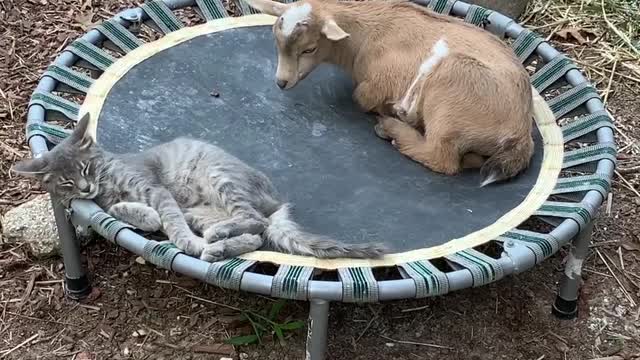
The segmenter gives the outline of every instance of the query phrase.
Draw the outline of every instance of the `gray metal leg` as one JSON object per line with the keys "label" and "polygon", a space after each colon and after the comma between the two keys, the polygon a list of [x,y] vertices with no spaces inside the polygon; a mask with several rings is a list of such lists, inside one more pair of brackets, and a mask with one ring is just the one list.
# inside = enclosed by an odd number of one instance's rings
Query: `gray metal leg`
{"label": "gray metal leg", "polygon": [[566,262],[565,269],[560,282],[559,291],[553,306],[553,314],[559,318],[568,319],[572,319],[576,317],[578,313],[578,298],[581,280],[581,272],[584,261],[588,254],[589,248],[591,242],[593,229],[593,220],[576,236],[573,242]]}
{"label": "gray metal leg", "polygon": [[76,300],[80,300],[88,296],[91,291],[91,287],[84,269],[81,262],[80,247],[79,241],[77,240],[75,230],[67,215],[67,211],[59,202],[52,198],[52,203],[61,246],[65,271],[65,281],[66,295],[70,298]]}
{"label": "gray metal leg", "polygon": [[324,360],[326,356],[327,338],[329,307],[329,301],[318,299],[311,299],[308,326],[308,333],[306,347],[306,360]]}

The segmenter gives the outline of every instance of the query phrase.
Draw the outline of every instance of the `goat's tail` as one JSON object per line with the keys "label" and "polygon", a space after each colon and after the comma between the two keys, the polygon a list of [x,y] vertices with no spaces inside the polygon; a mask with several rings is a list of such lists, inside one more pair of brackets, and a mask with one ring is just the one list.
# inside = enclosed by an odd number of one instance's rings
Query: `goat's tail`
{"label": "goat's tail", "polygon": [[528,136],[524,138],[510,138],[504,141],[494,154],[486,160],[480,170],[481,175],[483,179],[480,187],[496,182],[506,180],[516,175],[528,167],[534,150],[534,143],[531,137]]}
{"label": "goat's tail", "polygon": [[385,247],[378,244],[345,244],[324,236],[308,233],[301,230],[299,225],[291,219],[289,204],[284,204],[269,217],[269,224],[265,232],[265,237],[269,248],[278,251],[291,254],[311,256],[319,258],[380,258],[386,251]]}

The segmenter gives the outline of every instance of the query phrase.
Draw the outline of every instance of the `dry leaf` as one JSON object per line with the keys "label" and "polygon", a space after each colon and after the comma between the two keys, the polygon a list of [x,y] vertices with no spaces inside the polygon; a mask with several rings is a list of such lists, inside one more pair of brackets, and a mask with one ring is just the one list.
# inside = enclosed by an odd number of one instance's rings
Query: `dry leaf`
{"label": "dry leaf", "polygon": [[590,35],[595,36],[596,34],[589,30],[576,28],[568,28],[557,31],[554,35],[562,38],[568,40],[571,38],[575,39],[581,46],[589,42],[585,36],[587,37]]}
{"label": "dry leaf", "polygon": [[75,17],[75,19],[77,23],[82,29],[82,30],[87,31],[91,29],[94,25],[92,21],[94,15],[93,11],[89,10],[87,11],[81,12],[80,14]]}
{"label": "dry leaf", "polygon": [[84,352],[82,352],[78,353],[75,358],[77,360],[95,360],[96,358],[96,356],[92,356],[91,353],[82,351]]}
{"label": "dry leaf", "polygon": [[92,0],[85,0],[81,6],[80,8],[82,12],[83,11],[89,8],[92,8]]}

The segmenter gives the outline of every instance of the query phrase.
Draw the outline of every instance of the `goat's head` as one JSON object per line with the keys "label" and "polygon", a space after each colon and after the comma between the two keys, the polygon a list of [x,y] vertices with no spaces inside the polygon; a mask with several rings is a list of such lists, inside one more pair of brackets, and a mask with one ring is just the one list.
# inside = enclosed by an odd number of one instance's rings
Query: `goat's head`
{"label": "goat's head", "polygon": [[301,80],[305,78],[314,68],[325,60],[332,50],[332,43],[346,38],[350,35],[337,25],[330,15],[326,14],[320,2],[305,0],[295,3],[284,4],[270,0],[247,0],[251,6],[264,13],[278,17],[273,26],[273,31],[277,47],[278,57],[278,63],[276,77],[276,83],[282,89],[291,89]]}

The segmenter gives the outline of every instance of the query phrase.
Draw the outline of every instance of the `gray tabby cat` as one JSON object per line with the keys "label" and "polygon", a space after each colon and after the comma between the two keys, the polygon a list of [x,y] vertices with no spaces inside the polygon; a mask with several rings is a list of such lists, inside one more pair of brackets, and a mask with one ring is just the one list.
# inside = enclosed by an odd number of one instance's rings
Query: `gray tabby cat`
{"label": "gray tabby cat", "polygon": [[14,165],[14,171],[25,176],[32,176],[39,179],[49,192],[57,196],[66,206],[73,199],[91,199],[113,216],[144,231],[163,230],[173,243],[188,254],[212,262],[236,256],[262,248],[288,253],[323,258],[349,257],[354,258],[378,258],[386,251],[382,246],[374,244],[343,244],[329,238],[304,232],[290,217],[289,205],[280,201],[270,180],[262,173],[221,149],[201,141],[182,138],[158,145],[140,153],[114,154],[101,149],[88,134],[89,116],[85,115],[79,122],[73,133],[51,151],[36,159],[24,160]]}

